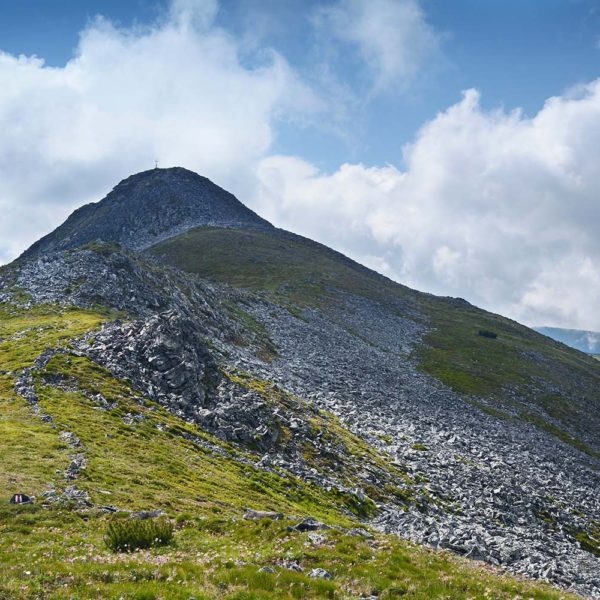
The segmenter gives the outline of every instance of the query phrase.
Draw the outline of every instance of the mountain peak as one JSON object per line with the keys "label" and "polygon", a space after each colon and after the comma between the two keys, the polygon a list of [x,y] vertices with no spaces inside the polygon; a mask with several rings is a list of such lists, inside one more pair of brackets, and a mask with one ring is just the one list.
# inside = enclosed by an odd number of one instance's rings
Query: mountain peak
{"label": "mountain peak", "polygon": [[115,187],[113,191],[139,185],[162,182],[168,184],[173,184],[178,185],[185,181],[199,185],[214,184],[207,178],[195,172],[183,167],[175,166],[177,167],[160,168],[158,167],[132,174],[121,181]]}
{"label": "mountain peak", "polygon": [[233,195],[199,174],[181,167],[157,168],[134,174],[123,180],[101,201],[85,205],[78,209],[58,228],[31,246],[22,256],[27,257],[73,248],[95,240],[119,243],[132,249],[139,250],[198,226],[211,226],[227,228],[271,229],[272,225],[245,206]]}

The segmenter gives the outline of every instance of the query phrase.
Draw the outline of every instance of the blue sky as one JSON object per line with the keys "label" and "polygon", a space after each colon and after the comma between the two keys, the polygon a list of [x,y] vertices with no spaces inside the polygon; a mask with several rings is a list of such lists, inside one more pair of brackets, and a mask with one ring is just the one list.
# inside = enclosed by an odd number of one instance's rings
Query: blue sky
{"label": "blue sky", "polygon": [[129,173],[152,167],[156,157],[162,166],[182,165],[210,177],[277,225],[319,240],[398,281],[433,293],[456,296],[529,324],[600,329],[600,37],[600,0],[102,0],[0,0],[0,206],[5,217],[0,223],[0,264],[12,259],[81,204],[99,199]]}
{"label": "blue sky", "polygon": [[[376,98],[354,116],[352,140],[310,128],[280,126],[276,147],[277,152],[307,155],[323,168],[332,169],[347,161],[360,161],[375,164],[400,161],[400,147],[411,139],[421,124],[457,100],[462,90],[473,87],[481,91],[483,107],[522,107],[526,114],[535,115],[548,97],[561,93],[567,88],[596,78],[600,70],[600,0],[428,0],[422,3],[428,21],[442,36],[443,57],[432,68],[432,74],[400,94],[393,90]],[[168,3],[151,0],[20,0],[1,3],[0,48],[13,54],[34,54],[44,58],[49,65],[62,66],[73,56],[81,29],[99,14],[123,26],[152,23],[168,9]],[[311,22],[314,12],[324,3],[312,0],[223,0],[216,23],[238,36],[248,35],[248,30],[260,30],[261,44],[274,47],[301,71],[310,72],[315,57],[306,49],[314,40]],[[361,73],[354,60],[339,64],[340,78],[360,88]]]}

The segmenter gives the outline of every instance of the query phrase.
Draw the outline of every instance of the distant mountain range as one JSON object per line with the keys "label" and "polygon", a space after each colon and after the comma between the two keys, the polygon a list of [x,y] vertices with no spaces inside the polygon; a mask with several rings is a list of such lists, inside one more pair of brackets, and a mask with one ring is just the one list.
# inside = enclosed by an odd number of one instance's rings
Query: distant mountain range
{"label": "distant mountain range", "polygon": [[574,329],[570,329],[550,327],[535,327],[536,331],[576,349],[589,354],[600,355],[600,333],[598,332]]}

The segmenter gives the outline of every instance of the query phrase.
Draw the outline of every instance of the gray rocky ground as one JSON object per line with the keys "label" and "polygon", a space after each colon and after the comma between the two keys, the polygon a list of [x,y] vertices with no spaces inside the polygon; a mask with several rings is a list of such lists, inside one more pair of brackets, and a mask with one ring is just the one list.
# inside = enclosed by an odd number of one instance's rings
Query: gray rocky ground
{"label": "gray rocky ground", "polygon": [[406,341],[418,342],[420,332],[398,319],[393,323],[385,313],[379,315],[376,305],[360,306],[366,301],[348,297],[342,310],[353,312],[352,326],[359,337],[318,314],[304,315],[306,320],[293,318],[283,312],[275,314],[271,307],[257,306],[256,313],[261,315],[281,356],[268,367],[240,357],[243,367],[258,372],[341,417],[349,428],[384,450],[423,482],[422,486],[443,503],[430,502],[426,511],[386,506],[373,522],[380,528],[437,547],[442,547],[505,567],[512,571],[555,582],[600,597],[600,560],[579,547],[567,530],[584,525],[579,515],[600,519],[600,477],[598,461],[532,426],[498,419],[481,411],[417,370],[407,351]]}

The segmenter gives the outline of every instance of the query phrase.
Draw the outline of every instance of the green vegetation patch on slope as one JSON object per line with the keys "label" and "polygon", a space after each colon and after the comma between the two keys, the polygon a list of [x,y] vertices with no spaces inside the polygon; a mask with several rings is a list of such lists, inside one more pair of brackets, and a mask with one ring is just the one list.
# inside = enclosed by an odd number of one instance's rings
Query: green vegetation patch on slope
{"label": "green vegetation patch on slope", "polygon": [[404,294],[411,295],[416,294],[412,290],[402,287],[354,262],[341,254],[311,240],[279,230],[272,232],[199,227],[151,247],[147,252],[171,265],[204,278],[256,291],[264,291],[283,304],[298,303],[302,305],[321,306],[336,298],[334,290],[341,290],[370,298],[384,299],[390,287],[402,288]]}
{"label": "green vegetation patch on slope", "polygon": [[[39,385],[40,405],[44,413],[51,415],[58,427],[77,434],[86,453],[87,465],[78,480],[78,487],[88,492],[93,502],[109,502],[121,508],[138,509],[153,507],[174,510],[208,510],[226,513],[246,507],[304,513],[311,512],[322,518],[335,520],[344,506],[340,505],[338,495],[289,477],[283,477],[254,468],[246,462],[257,458],[237,451],[193,425],[184,422],[153,402],[144,399],[87,358],[57,355],[48,363],[47,376],[50,381],[61,374],[77,384],[77,391],[67,391],[49,384]],[[103,409],[91,399],[95,393],[100,393],[112,404],[110,409]]]}
{"label": "green vegetation patch on slope", "polygon": [[67,446],[60,440],[56,431],[50,423],[45,423],[35,415],[30,405],[15,393],[14,387],[18,373],[24,368],[32,366],[36,358],[48,347],[68,347],[70,340],[98,326],[111,317],[108,313],[65,308],[52,305],[36,306],[29,309],[3,303],[0,307],[0,372],[5,373],[0,376],[0,431],[2,466],[0,470],[0,486],[8,495],[24,492],[35,495],[40,494],[55,480],[57,471],[62,472],[68,466]]}
{"label": "green vegetation patch on slope", "polygon": [[47,348],[67,347],[69,341],[97,327],[102,323],[114,317],[109,311],[91,311],[73,308],[66,308],[54,305],[38,305],[28,309],[2,303],[0,307],[0,369],[4,371],[13,371],[31,366],[36,358]]}
{"label": "green vegetation patch on slope", "polygon": [[[421,353],[423,368],[459,392],[481,395],[493,395],[507,385],[520,386],[530,385],[535,377],[553,381],[556,376],[549,367],[552,362],[559,363],[571,369],[578,375],[589,377],[600,383],[600,369],[589,357],[555,342],[507,318],[478,309],[464,303],[430,297],[424,306],[432,320],[432,330],[426,340],[427,346]],[[499,337],[492,339],[478,334],[483,330],[493,331]]]}
{"label": "green vegetation patch on slope", "polygon": [[600,523],[594,521],[587,529],[581,528],[578,529],[574,528],[569,529],[568,533],[574,537],[580,544],[582,548],[600,558]]}
{"label": "green vegetation patch on slope", "polygon": [[[598,402],[598,387],[600,383],[600,369],[598,363],[588,356],[554,341],[508,319],[473,307],[464,302],[428,297],[422,305],[431,322],[431,329],[417,353],[421,368],[459,393],[489,399],[481,408],[499,417],[507,418],[516,411],[521,419],[532,423],[576,447],[593,455],[598,455],[598,450],[591,448],[582,439],[593,439],[600,423],[590,410],[589,401]],[[498,337],[494,339],[479,334],[481,330],[494,332]],[[530,406],[538,407],[536,414],[532,415]],[[525,401],[525,405],[518,402],[519,396]]]}
{"label": "green vegetation patch on slope", "polygon": [[[193,597],[199,600],[337,599],[357,598],[375,595],[383,600],[396,598],[429,599],[444,598],[566,600],[575,597],[544,585],[527,582],[499,574],[488,567],[452,555],[419,547],[391,536],[375,535],[371,540],[338,528],[320,532],[320,538],[287,529],[292,521],[247,521],[231,518],[184,515],[179,518],[174,543],[170,546],[128,554],[114,554],[105,547],[102,537],[107,525],[115,519],[93,511],[78,513],[60,509],[46,510],[35,505],[0,508],[0,556],[3,565],[0,598],[14,600],[40,598],[55,600],[66,598],[158,600],[162,598],[188,600]],[[325,569],[331,576],[330,580],[310,577],[312,569]]]}
{"label": "green vegetation patch on slope", "polygon": [[[58,437],[59,431],[68,431],[78,437],[87,463],[77,481],[77,487],[89,493],[93,503],[114,504],[121,508],[139,509],[157,505],[163,508],[175,507],[224,511],[239,510],[246,506],[311,514],[330,520],[342,519],[340,500],[336,495],[297,480],[262,471],[242,462],[238,453],[196,427],[178,419],[156,404],[146,400],[89,359],[68,354],[69,340],[99,326],[108,317],[90,311],[44,306],[26,310],[5,306],[0,316],[0,330],[5,337],[2,343],[3,364],[10,364],[12,376],[3,376],[0,389],[5,427],[13,432],[4,439],[11,442],[3,451],[4,461],[15,472],[6,476],[26,484],[32,456],[48,457],[47,464],[37,460],[35,491],[53,482],[59,489],[65,485],[60,473],[68,459],[68,450]],[[13,387],[19,369],[32,366],[36,357],[47,349],[59,347],[65,350],[51,359],[43,372],[36,374],[39,405],[43,413],[51,417],[54,428],[42,423],[25,401],[14,396]],[[40,440],[38,445],[33,438],[31,451],[23,452],[24,440],[17,435],[19,420],[26,421],[29,415],[29,428]],[[112,407],[108,411],[91,398],[100,393]],[[252,461],[253,456],[245,456],[246,463]],[[23,493],[31,493],[31,489],[18,489]]]}
{"label": "green vegetation patch on slope", "polygon": [[68,461],[64,452],[67,446],[59,439],[49,423],[45,423],[33,416],[31,408],[26,401],[16,395],[13,388],[14,382],[12,378],[7,376],[0,376],[0,488],[6,496],[25,491],[33,495],[41,494],[54,479],[56,471],[66,469]]}

